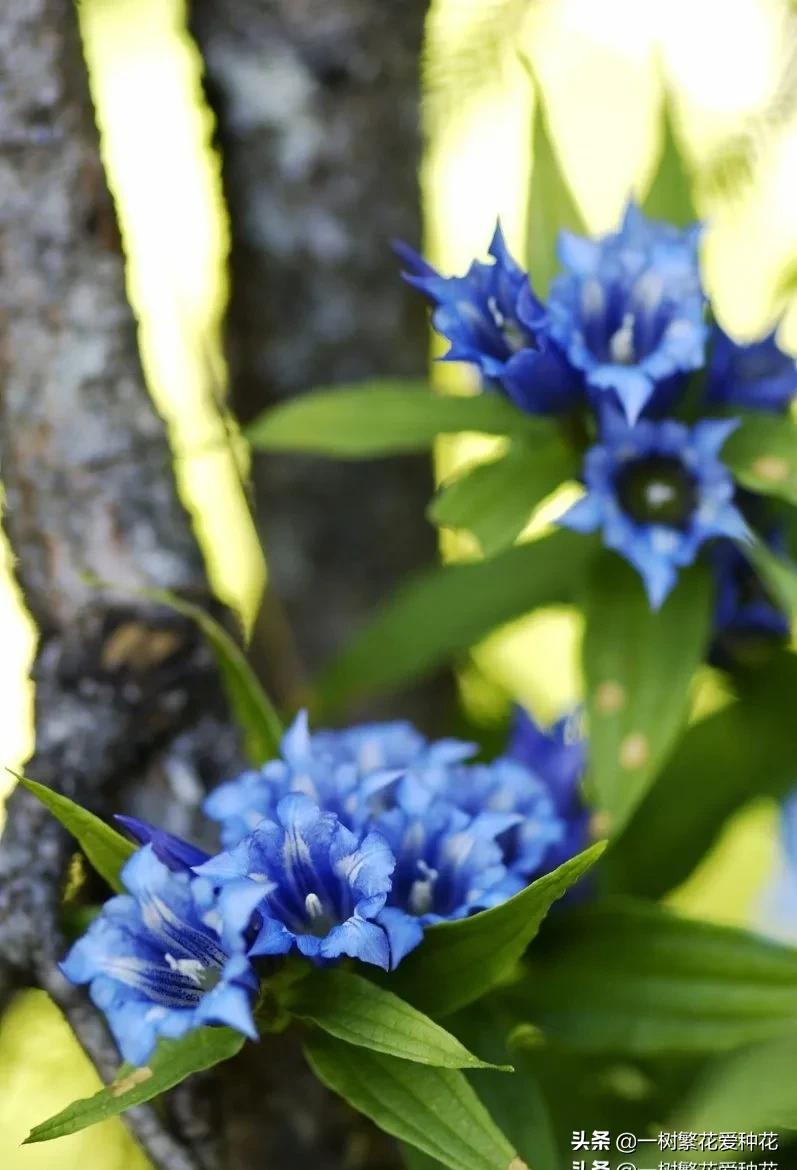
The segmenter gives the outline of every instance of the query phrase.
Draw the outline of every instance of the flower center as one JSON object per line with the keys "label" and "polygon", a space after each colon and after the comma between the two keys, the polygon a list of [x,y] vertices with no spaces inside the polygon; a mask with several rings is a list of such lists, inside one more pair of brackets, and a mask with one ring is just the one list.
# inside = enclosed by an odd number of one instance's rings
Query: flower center
{"label": "flower center", "polygon": [[212,990],[220,981],[222,972],[220,968],[215,966],[206,967],[198,959],[175,959],[170,953],[166,953],[165,958],[169,968],[185,978],[192,984],[204,992]]}
{"label": "flower center", "polygon": [[326,937],[332,928],[336,924],[336,920],[326,911],[320,898],[316,893],[312,892],[305,896],[305,909],[307,916],[307,921],[304,932],[317,937]]}
{"label": "flower center", "polygon": [[635,363],[636,359],[634,343],[634,335],[635,317],[632,312],[626,312],[623,317],[621,325],[610,338],[608,346],[611,359],[613,363],[621,365],[631,365]]}
{"label": "flower center", "polygon": [[624,511],[638,524],[658,524],[682,529],[687,523],[697,504],[697,492],[695,482],[678,459],[663,455],[631,461],[619,472],[616,482],[619,501]]}
{"label": "flower center", "polygon": [[529,343],[524,331],[516,322],[506,316],[499,306],[495,296],[489,296],[487,300],[487,306],[492,320],[508,348],[513,353],[526,347]]}
{"label": "flower center", "polygon": [[423,916],[432,910],[434,899],[436,882],[438,877],[438,872],[426,863],[422,858],[417,861],[417,869],[421,877],[413,881],[409,892],[408,907],[410,913],[417,916]]}

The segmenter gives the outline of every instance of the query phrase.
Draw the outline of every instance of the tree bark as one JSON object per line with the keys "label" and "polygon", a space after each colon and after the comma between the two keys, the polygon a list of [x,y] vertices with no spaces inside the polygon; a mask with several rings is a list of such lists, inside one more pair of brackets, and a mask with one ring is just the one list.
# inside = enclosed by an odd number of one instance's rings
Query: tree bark
{"label": "tree bark", "polygon": [[[231,227],[231,290],[227,336],[234,408],[244,422],[280,399],[312,387],[378,376],[424,374],[427,348],[424,306],[401,282],[391,239],[420,240],[417,170],[420,152],[418,73],[426,0],[193,0],[192,27],[205,61],[207,94],[215,113]],[[403,576],[436,557],[435,533],[422,517],[433,486],[427,457],[353,464],[269,455],[255,459],[255,497],[272,580],[297,638],[301,658],[311,671],[327,660]],[[431,727],[448,697],[441,682],[390,704]]]}
{"label": "tree bark", "polygon": [[[134,597],[144,585],[176,589],[207,606],[211,601],[200,556],[174,486],[168,442],[142,379],[113,211],[105,186],[73,7],[69,0],[28,0],[5,7],[0,23],[0,186],[4,198],[0,222],[0,386],[0,464],[6,499],[5,522],[25,600],[37,623],[35,753],[27,768],[31,776],[103,813],[120,808],[141,811],[180,832],[193,832],[204,779],[226,774],[238,763],[237,738],[227,725],[214,668],[195,630],[187,623]],[[72,847],[50,815],[21,789],[10,797],[0,857],[0,1002],[20,986],[43,986],[59,1004],[105,1077],[118,1065],[118,1054],[83,991],[68,986],[56,966],[65,949],[60,920],[61,887]],[[150,1108],[129,1115],[134,1130],[157,1166],[186,1170],[209,1164],[208,1134],[195,1129],[188,1142],[170,1115],[164,1123]],[[116,583],[122,592],[100,591],[88,582],[87,573]]]}
{"label": "tree bark", "polygon": [[[142,379],[113,210],[105,185],[71,0],[26,0],[0,17],[0,182],[5,197],[0,222],[0,467],[6,498],[4,521],[16,560],[16,573],[40,634],[36,660],[36,748],[27,773],[104,815],[123,808],[201,841],[198,807],[204,788],[233,772],[241,761],[208,652],[190,623],[135,597],[141,586],[169,587],[208,607],[213,603],[189,522],[176,494],[167,439]],[[266,116],[258,163],[249,167],[238,114],[220,124],[229,133],[228,180],[235,233],[231,325],[238,406],[246,417],[270,399],[312,383],[380,373],[418,373],[423,365],[422,310],[413,319],[387,249],[390,235],[417,238],[414,162],[417,152],[414,83],[422,6],[364,4],[254,6],[258,38],[280,32],[262,66],[283,114]],[[416,521],[430,486],[424,460],[351,468],[271,460],[258,469],[260,497],[267,505],[270,563],[301,627],[308,661],[316,663],[397,575],[434,553],[432,534]],[[125,1116],[157,1167],[172,1170],[285,1170],[304,1160],[320,1170],[390,1167],[397,1161],[393,1145],[322,1089],[303,1064],[295,1034],[247,1047],[241,1057],[208,1078],[195,1078],[169,1096],[165,1111],[142,1108]],[[61,928],[61,895],[72,846],[48,813],[20,789],[11,796],[0,852],[0,1004],[19,987],[43,986],[60,1006],[104,1078],[118,1066],[117,1052],[84,992],[67,985],[56,966],[66,947]],[[239,53],[243,8],[216,6],[218,19],[233,18],[233,55]],[[208,28],[212,12],[197,6],[215,53],[227,51]],[[245,52],[243,70],[230,64],[237,85],[258,59]],[[96,589],[90,576],[115,583],[117,590]],[[267,278],[265,308],[260,303],[260,277]]]}

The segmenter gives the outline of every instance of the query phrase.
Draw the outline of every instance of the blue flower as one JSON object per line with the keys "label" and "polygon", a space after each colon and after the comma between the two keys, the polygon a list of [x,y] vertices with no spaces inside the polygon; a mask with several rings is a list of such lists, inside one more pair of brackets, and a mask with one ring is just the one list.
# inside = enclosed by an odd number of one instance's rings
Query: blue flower
{"label": "blue flower", "polygon": [[520,822],[520,815],[486,812],[474,816],[446,801],[436,799],[421,813],[415,814],[399,807],[386,811],[375,822],[397,858],[392,887],[388,899],[388,907],[414,919],[419,939],[422,926],[462,917],[497,904],[520,890],[525,882],[507,869],[502,848],[496,838]]}
{"label": "blue flower", "polygon": [[775,332],[760,340],[744,346],[736,343],[717,327],[713,331],[712,355],[709,368],[707,397],[710,402],[773,412],[786,411],[797,393],[797,361],[777,347]]}
{"label": "blue flower", "polygon": [[391,950],[390,932],[377,920],[387,900],[396,859],[380,832],[352,833],[331,811],[323,811],[306,795],[293,794],[283,797],[276,806],[275,820],[261,820],[253,832],[229,851],[220,854],[198,867],[196,872],[221,889],[233,907],[239,895],[249,907],[253,889],[262,891],[259,930],[249,953],[253,956],[286,954],[294,949],[319,964],[344,955],[388,969],[400,960]]}
{"label": "blue flower", "polygon": [[574,713],[561,719],[549,729],[541,728],[524,709],[517,707],[505,756],[522,764],[543,786],[550,798],[562,830],[553,836],[537,868],[537,873],[553,869],[586,847],[589,837],[590,810],[584,803],[581,787],[587,763],[586,743],[577,733],[578,714]]}
{"label": "blue flower", "polygon": [[444,277],[405,244],[396,247],[406,266],[405,279],[428,297],[435,307],[432,317],[434,329],[452,343],[443,360],[469,362],[478,368],[487,387],[501,389],[520,409],[537,414],[555,414],[569,410],[583,395],[583,380],[571,369],[556,344],[547,336],[545,308],[533,293],[528,276],[511,257],[498,224],[488,251],[493,263],[473,262],[464,277]]}
{"label": "blue flower", "polygon": [[408,723],[400,721],[356,726],[347,730],[310,732],[306,712],[301,712],[284,736],[281,745],[281,759],[269,762],[257,771],[251,771],[216,788],[206,800],[204,808],[207,815],[221,824],[222,844],[229,849],[252,831],[264,817],[273,817],[279,799],[292,792],[303,792],[325,810],[334,812],[346,826],[355,831],[363,826],[379,796],[399,774],[415,764],[438,767],[466,758],[476,750],[473,745],[450,739],[430,743]]}
{"label": "blue flower", "polygon": [[652,607],[658,609],[676,582],[679,568],[692,564],[702,543],[717,536],[743,541],[749,539],[749,529],[734,502],[735,486],[730,472],[718,457],[721,447],[737,424],[736,420],[702,421],[690,428],[672,420],[655,422],[646,419],[630,427],[619,413],[608,408],[603,411],[601,441],[586,453],[583,476],[587,493],[560,518],[560,524],[580,532],[602,531],[604,544],[626,558],[642,576]]}
{"label": "blue flower", "polygon": [[157,858],[153,846],[148,845],[133,854],[122,870],[122,882],[129,893],[109,899],[84,936],[75,943],[61,966],[66,977],[75,984],[89,984],[91,999],[105,1014],[125,1060],[137,1065],[146,1062],[160,1037],[177,1038],[205,1024],[226,1024],[254,1039],[258,1038],[250,1009],[259,985],[246,956],[244,935],[259,897],[239,898],[233,906],[214,894],[206,882],[191,877],[187,872],[175,872]]}
{"label": "blue flower", "polygon": [[158,860],[175,872],[186,871],[208,859],[210,855],[182,839],[138,818],[126,815],[117,814],[114,817],[140,845],[151,844],[154,853]]}
{"label": "blue flower", "polygon": [[652,400],[657,387],[667,390],[672,379],[703,365],[705,348],[704,297],[701,288],[697,252],[698,226],[684,231],[646,219],[635,205],[629,204],[619,231],[596,241],[561,232],[558,255],[566,271],[554,280],[549,296],[547,332],[566,354],[571,364],[582,372],[597,397],[616,396],[629,420],[633,422]]}

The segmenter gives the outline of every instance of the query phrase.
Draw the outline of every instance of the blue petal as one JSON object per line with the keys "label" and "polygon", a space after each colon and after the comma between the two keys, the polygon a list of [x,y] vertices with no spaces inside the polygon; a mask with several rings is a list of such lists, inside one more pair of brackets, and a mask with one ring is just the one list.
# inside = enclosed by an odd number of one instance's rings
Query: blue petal
{"label": "blue petal", "polygon": [[390,955],[390,969],[394,970],[406,955],[416,948],[422,942],[424,933],[423,926],[420,920],[395,907],[385,907],[380,913],[376,920],[384,930],[388,939]]}
{"label": "blue petal", "polygon": [[152,845],[156,857],[171,870],[176,871],[188,869],[208,859],[209,854],[178,837],[135,817],[118,814],[113,818],[119,822],[138,843]]}
{"label": "blue petal", "polygon": [[334,927],[321,942],[320,953],[324,958],[330,959],[345,955],[379,967],[389,971],[391,957],[387,934],[384,929],[373,922],[354,916],[343,923]]}

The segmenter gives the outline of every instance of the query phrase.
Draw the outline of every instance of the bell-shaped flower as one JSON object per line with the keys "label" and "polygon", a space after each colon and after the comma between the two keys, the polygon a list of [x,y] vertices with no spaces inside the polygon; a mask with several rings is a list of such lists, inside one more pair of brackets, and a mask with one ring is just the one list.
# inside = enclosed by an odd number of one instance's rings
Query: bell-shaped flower
{"label": "bell-shaped flower", "polygon": [[633,423],[658,392],[670,398],[673,380],[703,364],[706,334],[704,319],[705,300],[701,287],[697,250],[699,227],[683,230],[646,219],[635,204],[629,204],[619,231],[595,240],[561,232],[558,252],[565,271],[552,283],[547,307],[549,336],[561,347],[572,365],[582,372],[597,401],[616,400]]}
{"label": "bell-shaped flower", "polygon": [[259,929],[249,952],[252,956],[286,954],[294,949],[319,965],[344,955],[388,969],[399,961],[392,953],[388,931],[377,921],[391,888],[396,859],[380,832],[352,833],[332,811],[322,811],[308,796],[292,793],[277,802],[274,820],[262,819],[251,833],[232,848],[199,866],[196,872],[222,891],[231,906],[240,895],[249,907],[252,889],[262,889]]}
{"label": "bell-shaped flower", "polygon": [[175,1039],[203,1025],[227,1025],[256,1040],[257,1036],[251,1009],[259,985],[245,952],[249,923],[261,896],[240,897],[230,906],[223,894],[217,896],[205,881],[173,870],[158,859],[151,844],[134,853],[122,870],[121,879],[128,893],[110,898],[60,966],[71,983],[88,984],[92,1001],[103,1011],[124,1058],[134,1065],[146,1062],[160,1037]]}
{"label": "bell-shaped flower", "polygon": [[731,473],[718,456],[729,434],[738,425],[735,420],[699,421],[693,428],[672,420],[659,421],[641,420],[631,427],[615,409],[603,410],[601,440],[586,453],[582,477],[587,492],[560,518],[560,524],[580,532],[601,531],[604,544],[619,553],[637,569],[643,579],[652,608],[659,608],[676,582],[679,569],[693,563],[702,544],[715,538],[748,541],[749,529],[735,502],[735,485]]}

